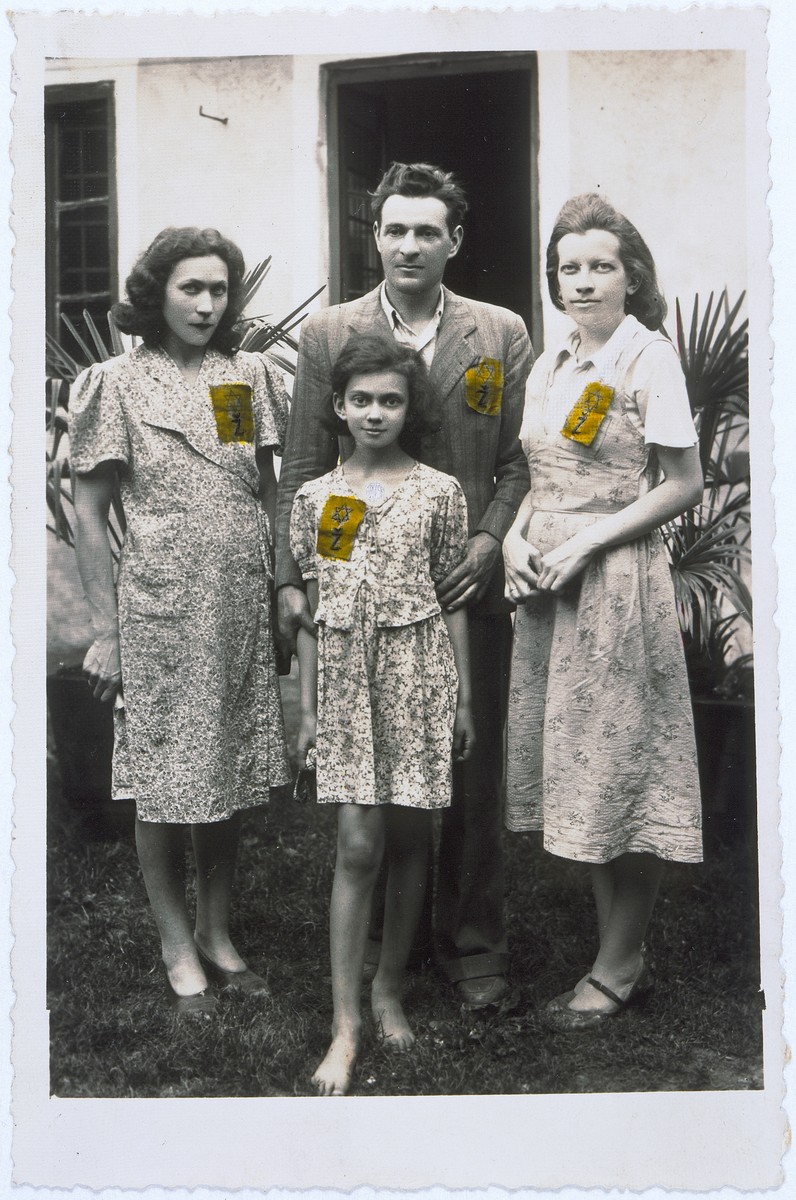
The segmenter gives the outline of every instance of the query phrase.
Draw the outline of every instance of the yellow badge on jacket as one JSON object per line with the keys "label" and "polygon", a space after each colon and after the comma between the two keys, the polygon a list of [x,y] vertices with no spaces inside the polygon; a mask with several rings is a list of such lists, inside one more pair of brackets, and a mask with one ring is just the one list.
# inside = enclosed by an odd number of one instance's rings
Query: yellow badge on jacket
{"label": "yellow badge on jacket", "polygon": [[465,374],[465,393],[467,405],[475,411],[485,415],[492,416],[499,414],[501,409],[503,393],[504,376],[502,361],[492,358],[484,357],[476,364],[468,369]]}
{"label": "yellow badge on jacket", "polygon": [[564,437],[584,445],[591,445],[607,413],[615,393],[613,388],[598,382],[593,382],[587,385],[568,415],[561,432]]}
{"label": "yellow badge on jacket", "polygon": [[219,438],[222,443],[253,443],[255,434],[254,418],[252,404],[252,387],[245,383],[226,383],[212,386],[209,390]]}
{"label": "yellow badge on jacket", "polygon": [[316,545],[316,552],[323,557],[346,561],[350,559],[355,538],[367,509],[367,504],[362,500],[353,496],[340,496],[330,495],[325,503],[319,521]]}

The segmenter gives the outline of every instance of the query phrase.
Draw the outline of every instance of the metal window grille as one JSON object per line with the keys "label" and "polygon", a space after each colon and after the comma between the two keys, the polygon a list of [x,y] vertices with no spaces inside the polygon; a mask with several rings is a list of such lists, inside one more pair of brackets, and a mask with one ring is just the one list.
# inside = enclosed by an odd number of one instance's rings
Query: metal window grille
{"label": "metal window grille", "polygon": [[66,328],[61,315],[67,315],[82,335],[86,333],[82,311],[89,311],[104,336],[107,332],[107,312],[116,295],[115,243],[116,237],[113,89],[111,84],[46,89],[45,108],[46,202],[47,230],[47,328],[70,353],[83,360],[84,356]]}

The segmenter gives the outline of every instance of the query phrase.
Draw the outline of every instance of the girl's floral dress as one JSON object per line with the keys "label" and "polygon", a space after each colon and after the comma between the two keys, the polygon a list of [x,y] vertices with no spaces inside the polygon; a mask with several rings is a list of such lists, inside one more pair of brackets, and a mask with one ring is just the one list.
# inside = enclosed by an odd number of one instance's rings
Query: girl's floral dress
{"label": "girl's floral dress", "polygon": [[369,504],[353,492],[341,467],[302,486],[295,497],[291,519],[291,549],[305,579],[318,579],[318,686],[317,777],[319,801],[373,805],[390,803],[429,810],[450,805],[452,732],[456,707],[457,677],[449,636],[433,589],[464,557],[467,545],[467,507],[459,484],[451,477],[416,462],[403,482],[379,504]]}

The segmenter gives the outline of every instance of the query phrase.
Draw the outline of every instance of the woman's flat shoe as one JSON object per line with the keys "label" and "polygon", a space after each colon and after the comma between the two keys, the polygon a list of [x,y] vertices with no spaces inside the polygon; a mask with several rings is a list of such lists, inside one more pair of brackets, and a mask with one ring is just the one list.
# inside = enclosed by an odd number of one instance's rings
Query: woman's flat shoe
{"label": "woman's flat shoe", "polygon": [[654,977],[644,961],[641,972],[626,997],[622,999],[614,991],[591,976],[587,977],[587,983],[608,997],[617,1006],[611,1010],[574,1010],[569,1006],[576,993],[571,990],[556,997],[547,1004],[543,1011],[543,1019],[549,1027],[562,1032],[577,1032],[599,1026],[623,1012],[630,1004],[639,1000],[654,987]]}
{"label": "woman's flat shoe", "polygon": [[209,987],[197,993],[184,996],[177,993],[170,983],[167,976],[166,981],[167,995],[171,1006],[178,1017],[187,1016],[212,1014],[218,1006],[218,998]]}
{"label": "woman's flat shoe", "polygon": [[226,970],[214,962],[197,946],[198,956],[207,976],[224,989],[232,988],[250,993],[269,993],[270,989],[265,979],[246,967],[239,971]]}

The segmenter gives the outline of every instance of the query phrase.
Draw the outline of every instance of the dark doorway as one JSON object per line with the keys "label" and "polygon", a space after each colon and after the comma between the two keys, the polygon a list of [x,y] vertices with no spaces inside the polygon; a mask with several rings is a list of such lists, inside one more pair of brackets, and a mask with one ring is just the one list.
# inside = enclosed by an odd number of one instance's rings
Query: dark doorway
{"label": "dark doorway", "polygon": [[382,277],[373,239],[367,189],[373,187],[390,161],[429,161],[454,172],[464,184],[470,204],[462,249],[446,270],[446,282],[453,290],[473,298],[509,307],[522,315],[532,335],[538,327],[538,288],[537,283],[535,65],[533,54],[493,56],[449,55],[410,62],[393,60],[330,69],[330,167],[332,298],[349,301],[371,289]]}

